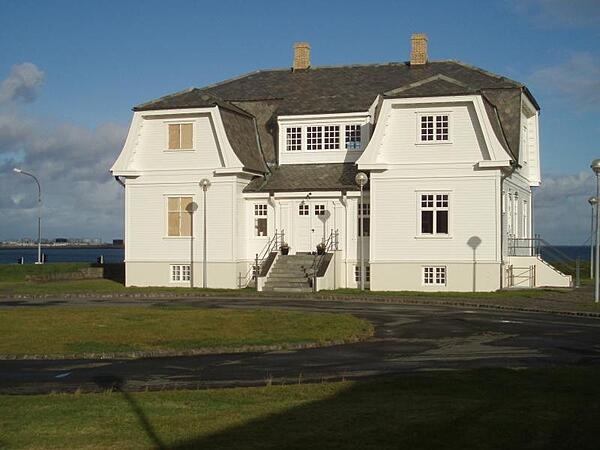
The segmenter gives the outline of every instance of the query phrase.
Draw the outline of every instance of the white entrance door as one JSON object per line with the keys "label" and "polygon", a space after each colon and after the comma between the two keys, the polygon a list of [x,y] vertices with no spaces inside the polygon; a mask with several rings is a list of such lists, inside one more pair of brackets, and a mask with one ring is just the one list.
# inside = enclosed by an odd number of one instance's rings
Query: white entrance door
{"label": "white entrance door", "polygon": [[293,252],[315,252],[317,244],[327,239],[329,232],[329,226],[332,220],[332,206],[331,202],[314,200],[310,201],[306,200],[296,204],[294,215],[293,226],[294,239],[293,248]]}

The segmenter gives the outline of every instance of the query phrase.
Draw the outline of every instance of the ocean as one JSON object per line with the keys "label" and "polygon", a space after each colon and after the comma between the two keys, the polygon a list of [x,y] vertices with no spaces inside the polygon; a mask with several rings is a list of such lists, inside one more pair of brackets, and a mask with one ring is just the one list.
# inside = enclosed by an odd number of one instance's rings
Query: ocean
{"label": "ocean", "polygon": [[[47,263],[58,262],[83,262],[96,263],[98,257],[103,256],[106,263],[119,263],[124,261],[124,248],[71,248],[49,247],[47,248],[42,248],[42,253],[47,254]],[[37,248],[20,248],[16,249],[0,249],[0,264],[16,263],[20,257],[24,257],[24,263],[34,263],[37,259]],[[589,260],[590,254],[590,246],[555,246],[554,248],[569,257],[569,259],[574,260],[578,258],[583,261]],[[542,247],[541,252],[543,258],[550,262],[556,261],[557,257],[555,256],[554,252],[548,251]]]}
{"label": "ocean", "polygon": [[[48,263],[63,262],[83,262],[96,263],[98,258],[102,255],[105,263],[121,263],[124,259],[124,248],[70,248],[50,247],[46,248],[42,247],[42,253],[46,255]],[[5,264],[16,263],[23,256],[25,264],[33,263],[37,261],[37,247],[35,248],[12,248],[10,249],[0,248],[0,264]]]}

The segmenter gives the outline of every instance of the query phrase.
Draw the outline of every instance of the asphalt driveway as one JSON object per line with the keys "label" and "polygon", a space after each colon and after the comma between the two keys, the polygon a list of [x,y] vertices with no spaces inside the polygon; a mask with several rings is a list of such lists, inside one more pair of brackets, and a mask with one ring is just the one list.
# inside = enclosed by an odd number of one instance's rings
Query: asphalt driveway
{"label": "asphalt driveway", "polygon": [[[221,308],[273,308],[309,311],[346,312],[371,321],[375,326],[375,337],[371,341],[328,347],[295,350],[212,355],[145,358],[130,360],[0,360],[0,393],[45,393],[55,391],[100,391],[116,387],[127,390],[251,386],[282,383],[317,382],[323,380],[337,380],[414,371],[463,369],[487,367],[508,367],[515,368],[558,365],[600,364],[600,319],[539,313],[476,309],[429,305],[412,305],[353,302],[337,302],[284,299],[187,299],[178,302],[171,300],[143,301],[148,305],[179,305]],[[85,304],[114,304],[109,298],[68,303],[74,306]],[[61,300],[49,300],[36,304],[65,305]],[[28,302],[21,302],[3,307],[25,306]],[[120,299],[119,304],[128,304]]]}

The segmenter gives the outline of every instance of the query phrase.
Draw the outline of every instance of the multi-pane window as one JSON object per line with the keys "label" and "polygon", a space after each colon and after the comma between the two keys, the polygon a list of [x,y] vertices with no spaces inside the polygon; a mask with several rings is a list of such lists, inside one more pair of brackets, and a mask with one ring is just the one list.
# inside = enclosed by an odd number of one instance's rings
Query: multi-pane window
{"label": "multi-pane window", "polygon": [[339,149],[340,145],[339,146],[340,138],[340,125],[328,125],[324,127],[324,150],[334,150]]}
{"label": "multi-pane window", "polygon": [[298,213],[299,215],[303,216],[308,216],[309,214],[309,205],[305,203],[301,203],[300,205],[299,203]]}
{"label": "multi-pane window", "polygon": [[298,151],[302,150],[302,127],[288,127],[286,130],[286,151]]}
{"label": "multi-pane window", "polygon": [[193,123],[183,123],[181,124],[168,124],[168,131],[169,134],[168,139],[168,150],[178,150],[193,149]]}
{"label": "multi-pane window", "polygon": [[428,285],[446,285],[446,266],[433,266],[431,267],[423,267],[423,284]]}
{"label": "multi-pane window", "polygon": [[420,116],[420,142],[441,141],[449,141],[449,115],[444,114],[442,115],[424,115]]}
{"label": "multi-pane window", "polygon": [[360,229],[362,223],[362,236],[370,236],[370,203],[362,203],[362,211],[359,204],[358,219],[358,229],[360,233],[361,227]]}
{"label": "multi-pane window", "polygon": [[267,236],[268,234],[267,206],[267,204],[255,204],[254,206],[255,236]]}
{"label": "multi-pane window", "polygon": [[[360,266],[355,266],[354,270],[355,274],[355,281],[360,284],[361,274]],[[365,265],[365,282],[370,282],[370,267],[369,265]]]}
{"label": "multi-pane window", "polygon": [[438,234],[448,234],[449,194],[421,194],[420,197],[421,221],[421,234],[429,234],[433,235]]}
{"label": "multi-pane window", "polygon": [[193,211],[192,197],[168,197],[167,213],[168,219],[168,236],[191,236],[192,215]]}
{"label": "multi-pane window", "polygon": [[361,148],[361,125],[346,125],[345,132],[345,148],[349,150],[357,150]]}
{"label": "multi-pane window", "polygon": [[307,150],[323,150],[323,126],[307,126]]}
{"label": "multi-pane window", "polygon": [[171,265],[170,267],[171,281],[174,282],[191,281],[191,265]]}
{"label": "multi-pane window", "polygon": [[317,216],[321,215],[325,215],[325,205],[321,204],[318,204],[314,205],[314,214]]}

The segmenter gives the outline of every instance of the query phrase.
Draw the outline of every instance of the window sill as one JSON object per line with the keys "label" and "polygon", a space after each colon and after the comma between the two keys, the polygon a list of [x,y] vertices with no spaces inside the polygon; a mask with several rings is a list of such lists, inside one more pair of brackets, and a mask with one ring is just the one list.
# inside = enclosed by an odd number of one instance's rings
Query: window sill
{"label": "window sill", "polygon": [[453,140],[442,140],[438,141],[417,141],[414,145],[421,146],[442,145],[453,144]]}
{"label": "window sill", "polygon": [[167,149],[163,150],[163,153],[188,153],[195,152],[195,149],[191,148],[193,149]]}
{"label": "window sill", "polygon": [[189,240],[194,236],[163,236],[163,240]]}
{"label": "window sill", "polygon": [[420,240],[420,239],[425,240],[446,240],[453,239],[453,235],[418,235],[413,238]]}

